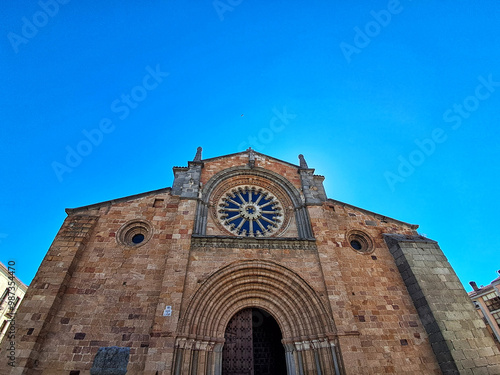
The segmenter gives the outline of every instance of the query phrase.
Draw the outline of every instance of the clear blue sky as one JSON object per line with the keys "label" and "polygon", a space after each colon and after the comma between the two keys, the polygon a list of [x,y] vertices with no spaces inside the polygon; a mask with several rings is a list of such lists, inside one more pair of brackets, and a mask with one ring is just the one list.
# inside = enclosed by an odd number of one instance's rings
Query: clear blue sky
{"label": "clear blue sky", "polygon": [[464,285],[471,280],[487,285],[500,269],[498,222],[500,95],[500,14],[498,1],[292,1],[116,1],[4,1],[0,10],[0,130],[1,180],[0,261],[16,260],[16,275],[29,284],[66,215],[64,210],[172,185],[172,165],[184,165],[194,157],[197,145],[204,147],[203,158],[238,152],[251,146],[258,151],[296,164],[301,152],[315,172],[326,176],[325,185],[329,197],[420,226],[419,231],[438,241]]}

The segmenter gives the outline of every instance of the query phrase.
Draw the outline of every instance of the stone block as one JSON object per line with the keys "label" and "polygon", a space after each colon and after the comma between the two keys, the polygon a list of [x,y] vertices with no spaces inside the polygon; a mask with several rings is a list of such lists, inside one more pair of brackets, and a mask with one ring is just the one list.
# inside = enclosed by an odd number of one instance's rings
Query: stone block
{"label": "stone block", "polygon": [[[466,373],[466,369],[481,368],[488,363],[485,359],[494,355],[492,338],[482,333],[484,325],[477,315],[457,277],[436,243],[432,241],[425,241],[416,237],[412,238],[391,234],[384,237],[392,254],[398,253],[397,263],[409,265],[410,269],[406,268],[401,274],[427,333],[433,349],[441,369],[445,374]],[[495,364],[499,363],[500,359],[497,354]],[[408,246],[413,241],[413,246]]]}
{"label": "stone block", "polygon": [[92,375],[126,375],[130,354],[130,347],[100,347],[95,357],[90,373]]}

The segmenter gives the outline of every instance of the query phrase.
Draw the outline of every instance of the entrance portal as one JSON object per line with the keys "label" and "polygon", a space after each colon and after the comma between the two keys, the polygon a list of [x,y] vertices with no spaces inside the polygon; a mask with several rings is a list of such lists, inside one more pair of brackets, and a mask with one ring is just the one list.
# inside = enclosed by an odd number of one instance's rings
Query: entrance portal
{"label": "entrance portal", "polygon": [[225,343],[223,348],[222,375],[286,375],[286,365],[284,348],[281,342],[282,336],[280,329],[275,319],[268,313],[260,309],[252,308],[241,310],[232,317],[227,326],[225,332]]}

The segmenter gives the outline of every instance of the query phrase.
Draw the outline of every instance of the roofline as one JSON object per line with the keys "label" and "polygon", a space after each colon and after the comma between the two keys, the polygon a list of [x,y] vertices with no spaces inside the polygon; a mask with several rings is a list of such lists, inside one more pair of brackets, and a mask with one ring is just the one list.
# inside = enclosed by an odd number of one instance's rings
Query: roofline
{"label": "roofline", "polygon": [[[273,157],[269,155],[258,152],[254,150],[253,149],[254,154],[255,154],[266,157],[287,165],[300,169],[300,166],[280,159]],[[224,155],[201,160],[201,162],[205,163],[206,162],[210,162],[219,159],[228,157],[232,157],[238,155],[244,154],[248,152],[248,150],[245,150],[245,151],[229,154]]]}
{"label": "roofline", "polygon": [[27,291],[28,287],[28,286],[21,281],[15,274],[10,273],[5,265],[1,262],[0,263],[0,271],[5,274],[5,276],[9,279],[13,276],[16,281],[17,281],[19,285],[18,286],[25,292]]}
{"label": "roofline", "polygon": [[482,286],[477,289],[470,292],[468,292],[469,297],[478,297],[493,291],[497,290],[497,286],[500,282],[500,277],[498,277],[489,284],[485,286]]}
{"label": "roofline", "polygon": [[[74,214],[81,211],[101,208],[101,207],[134,199],[142,198],[142,197],[154,194],[162,193],[171,191],[172,187],[168,187],[137,194],[93,204],[74,208],[66,208],[65,211],[68,215]],[[416,231],[419,225],[409,223],[386,216],[340,201],[334,199],[328,198],[327,201],[352,208],[370,215],[382,220],[389,220],[396,223],[405,225]],[[245,154],[249,151],[247,150],[239,152],[200,160],[201,163],[209,162],[224,158]],[[300,165],[293,164],[283,160],[253,150],[254,153],[301,170]],[[180,168],[184,169],[188,167],[173,167],[173,169]]]}
{"label": "roofline", "polygon": [[65,211],[68,215],[72,215],[81,211],[88,210],[96,209],[113,204],[118,203],[140,198],[150,195],[162,193],[171,191],[171,187],[166,187],[168,188],[163,188],[142,193],[132,195],[120,198],[114,199],[93,204],[79,207],[75,208],[66,208]]}
{"label": "roofline", "polygon": [[411,229],[416,230],[420,226],[416,224],[412,224],[402,221],[386,216],[379,214],[375,212],[364,209],[347,203],[329,198],[326,200],[346,207],[345,206],[355,209],[383,220],[389,220],[396,223],[405,225],[410,227]]}
{"label": "roofline", "polygon": [[468,294],[470,298],[479,297],[484,296],[482,295],[490,293],[495,290],[494,286],[490,284],[489,285],[478,288],[478,290],[474,290],[470,292],[468,292]]}

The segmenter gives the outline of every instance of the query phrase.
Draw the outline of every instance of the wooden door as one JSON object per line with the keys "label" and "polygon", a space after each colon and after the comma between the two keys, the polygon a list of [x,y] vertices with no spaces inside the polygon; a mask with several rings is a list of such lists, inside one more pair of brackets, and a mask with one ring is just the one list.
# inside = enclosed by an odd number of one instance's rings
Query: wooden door
{"label": "wooden door", "polygon": [[252,309],[246,309],[239,312],[233,316],[227,326],[225,333],[225,342],[223,350],[223,364],[222,375],[254,375],[253,369],[254,365],[253,360],[253,348],[252,325]]}
{"label": "wooden door", "polygon": [[235,314],[228,324],[225,333],[225,343],[223,349],[223,354],[222,375],[286,375],[286,367],[284,347],[281,342],[282,335],[279,326],[272,316],[264,311],[259,309],[246,309]]}

